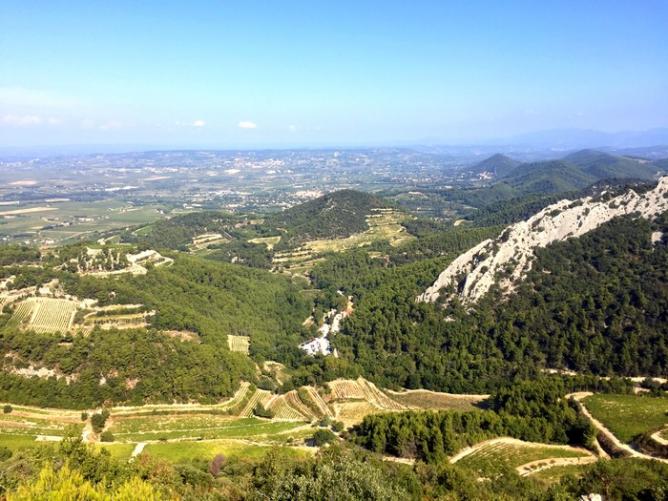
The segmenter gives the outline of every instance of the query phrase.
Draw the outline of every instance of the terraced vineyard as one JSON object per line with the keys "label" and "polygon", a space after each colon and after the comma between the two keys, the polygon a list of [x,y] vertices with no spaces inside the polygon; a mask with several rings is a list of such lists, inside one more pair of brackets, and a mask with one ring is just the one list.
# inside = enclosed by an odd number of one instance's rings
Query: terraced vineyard
{"label": "terraced vineyard", "polygon": [[40,333],[53,332],[59,332],[64,333],[69,331],[72,325],[74,318],[79,306],[78,302],[65,299],[61,299],[41,297],[35,297],[26,299],[18,304],[12,319],[22,325],[27,329]]}
{"label": "terraced vineyard", "polygon": [[258,403],[266,407],[268,402],[272,397],[272,393],[266,390],[256,389],[244,407],[239,414],[242,417],[251,417]]}
{"label": "terraced vineyard", "polygon": [[21,302],[17,304],[12,317],[13,321],[20,325],[28,320],[32,314],[33,307],[33,303],[27,300]]}
{"label": "terraced vineyard", "polygon": [[55,409],[45,409],[27,406],[13,405],[11,413],[0,413],[0,444],[14,450],[20,447],[33,447],[41,444],[45,440],[56,440],[68,434],[80,434],[84,426],[80,411],[67,411]]}
{"label": "terraced vineyard", "polygon": [[332,391],[332,398],[338,400],[363,400],[368,402],[375,407],[386,410],[406,410],[405,406],[391,398],[381,391],[372,383],[360,377],[356,380],[336,380],[329,383],[328,384]]}
{"label": "terraced vineyard", "polygon": [[469,453],[453,461],[459,465],[469,469],[481,478],[495,478],[510,469],[517,469],[523,465],[533,464],[525,473],[558,464],[565,459],[577,461],[588,462],[595,458],[587,451],[566,446],[557,446],[519,441],[514,439],[501,438],[484,442],[473,447]]}

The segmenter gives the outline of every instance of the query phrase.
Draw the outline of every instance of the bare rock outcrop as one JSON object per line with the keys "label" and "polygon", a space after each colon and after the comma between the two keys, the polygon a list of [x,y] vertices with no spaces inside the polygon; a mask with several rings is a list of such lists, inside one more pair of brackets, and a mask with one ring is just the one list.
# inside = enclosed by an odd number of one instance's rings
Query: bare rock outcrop
{"label": "bare rock outcrop", "polygon": [[521,280],[531,268],[536,249],[573,237],[579,237],[595,229],[614,218],[627,215],[635,215],[650,219],[668,210],[668,177],[662,177],[654,189],[641,194],[631,190],[616,197],[588,197],[574,201],[563,200],[545,208],[527,220],[508,226],[497,238],[484,241],[455,259],[439,276],[432,286],[418,297],[418,301],[436,302],[445,287],[450,297],[458,296],[463,303],[474,303],[486,294],[496,282],[504,292],[511,292],[515,283]]}

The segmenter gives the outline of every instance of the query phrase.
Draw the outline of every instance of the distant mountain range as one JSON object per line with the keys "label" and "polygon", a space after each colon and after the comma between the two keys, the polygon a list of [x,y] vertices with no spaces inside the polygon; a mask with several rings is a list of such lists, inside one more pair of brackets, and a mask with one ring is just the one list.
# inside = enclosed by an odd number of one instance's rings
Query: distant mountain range
{"label": "distant mountain range", "polygon": [[579,190],[599,181],[609,179],[654,180],[660,172],[665,172],[668,164],[665,160],[655,161],[619,156],[595,150],[581,150],[557,160],[523,163],[518,162],[509,157],[499,154],[494,155],[473,166],[473,172],[489,176],[509,186],[519,194],[534,193],[548,194]]}
{"label": "distant mountain range", "polygon": [[570,150],[582,148],[634,148],[668,144],[668,128],[655,128],[643,131],[623,131],[611,133],[593,130],[579,129],[559,129],[540,131],[517,135],[488,142],[498,144],[530,146],[536,148],[544,148],[556,150]]}

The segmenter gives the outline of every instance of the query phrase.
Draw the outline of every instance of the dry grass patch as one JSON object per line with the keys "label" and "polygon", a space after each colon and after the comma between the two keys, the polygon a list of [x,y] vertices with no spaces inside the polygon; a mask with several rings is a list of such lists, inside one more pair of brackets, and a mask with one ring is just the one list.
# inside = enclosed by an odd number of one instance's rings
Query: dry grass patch
{"label": "dry grass patch", "polygon": [[228,335],[227,338],[228,344],[230,351],[234,352],[238,352],[247,355],[249,354],[250,338],[247,336],[240,336]]}
{"label": "dry grass patch", "polygon": [[387,390],[390,397],[394,400],[404,405],[409,408],[420,409],[438,409],[463,411],[474,410],[479,403],[486,399],[489,395],[461,395],[435,392],[427,390],[408,390],[399,392]]}

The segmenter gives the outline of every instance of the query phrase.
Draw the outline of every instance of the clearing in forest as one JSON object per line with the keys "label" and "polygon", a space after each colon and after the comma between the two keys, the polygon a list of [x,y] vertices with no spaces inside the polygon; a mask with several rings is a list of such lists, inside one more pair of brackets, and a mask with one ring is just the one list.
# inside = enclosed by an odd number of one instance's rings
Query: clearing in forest
{"label": "clearing in forest", "polygon": [[660,396],[613,394],[595,394],[586,398],[582,401],[593,417],[600,421],[622,442],[629,443],[638,435],[659,430],[668,426],[668,397]]}
{"label": "clearing in forest", "polygon": [[54,332],[66,333],[70,330],[73,324],[75,315],[79,306],[79,302],[67,299],[40,297],[30,297],[18,303],[13,315],[12,319],[27,330],[32,330],[39,333]]}
{"label": "clearing in forest", "polygon": [[248,240],[249,243],[262,244],[266,246],[267,250],[271,251],[276,244],[278,244],[281,239],[281,236],[271,236],[269,237],[259,237],[253,238]]}
{"label": "clearing in forest", "polygon": [[228,335],[227,338],[228,344],[230,351],[242,353],[247,355],[249,354],[250,338],[247,336],[242,336]]}

